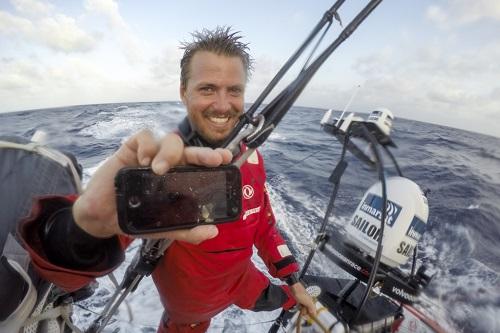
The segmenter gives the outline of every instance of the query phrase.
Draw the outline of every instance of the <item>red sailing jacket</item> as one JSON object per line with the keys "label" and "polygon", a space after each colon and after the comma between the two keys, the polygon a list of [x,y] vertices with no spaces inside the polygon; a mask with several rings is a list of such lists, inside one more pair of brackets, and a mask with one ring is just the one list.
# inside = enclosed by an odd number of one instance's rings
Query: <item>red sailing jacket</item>
{"label": "red sailing jacket", "polygon": [[[299,267],[278,231],[265,186],[266,177],[262,157],[256,151],[241,167],[243,193],[242,198],[242,215],[239,221],[217,225],[219,232],[218,236],[197,245],[176,241],[169,247],[153,273],[153,279],[157,287],[163,304],[172,322],[183,323],[201,322],[209,319],[229,306],[235,304],[242,308],[251,309],[259,296],[269,283],[268,278],[255,267],[251,260],[254,244],[272,276],[282,278],[298,271]],[[35,226],[50,216],[51,204],[57,197],[36,203],[30,217],[20,224],[20,235],[26,248],[30,252],[35,269],[43,277],[68,291],[77,290],[95,278],[110,273],[123,259],[123,253],[118,253],[117,258],[104,258],[106,262],[92,270],[78,271],[54,265],[47,260],[40,241],[35,233]],[[120,240],[123,250],[131,241],[128,237],[120,236]]]}

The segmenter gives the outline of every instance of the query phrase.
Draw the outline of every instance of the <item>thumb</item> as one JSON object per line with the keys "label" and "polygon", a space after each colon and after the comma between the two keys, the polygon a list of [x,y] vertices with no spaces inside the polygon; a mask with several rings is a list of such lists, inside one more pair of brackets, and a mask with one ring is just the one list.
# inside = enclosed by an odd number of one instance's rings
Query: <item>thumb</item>
{"label": "thumb", "polygon": [[189,229],[184,229],[159,233],[141,235],[142,238],[159,239],[168,238],[166,239],[178,240],[194,244],[198,244],[206,240],[216,237],[218,234],[218,228],[214,225],[204,225]]}
{"label": "thumb", "polygon": [[307,312],[312,316],[316,317],[317,315],[316,307],[314,303],[315,302],[309,302],[309,304],[307,304]]}

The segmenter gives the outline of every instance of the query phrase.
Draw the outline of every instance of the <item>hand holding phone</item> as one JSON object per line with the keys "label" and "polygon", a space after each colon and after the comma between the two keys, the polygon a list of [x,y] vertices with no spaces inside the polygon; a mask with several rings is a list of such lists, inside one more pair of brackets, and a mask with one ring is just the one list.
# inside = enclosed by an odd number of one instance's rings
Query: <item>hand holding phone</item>
{"label": "hand holding phone", "polygon": [[241,213],[241,175],[239,169],[233,165],[225,165],[213,168],[192,166],[175,167],[162,176],[157,175],[149,168],[125,168],[120,170],[115,179],[117,209],[119,226],[125,232],[133,235],[159,232],[190,228],[203,224],[215,224],[229,222],[237,220]]}

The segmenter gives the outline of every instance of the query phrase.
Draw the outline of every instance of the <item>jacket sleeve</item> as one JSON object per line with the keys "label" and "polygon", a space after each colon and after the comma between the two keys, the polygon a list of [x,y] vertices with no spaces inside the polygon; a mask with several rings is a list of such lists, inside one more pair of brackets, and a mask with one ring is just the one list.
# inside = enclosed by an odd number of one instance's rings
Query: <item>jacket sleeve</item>
{"label": "jacket sleeve", "polygon": [[96,238],[83,231],[74,221],[72,215],[72,205],[76,197],[45,196],[36,199],[30,215],[18,224],[18,234],[19,238],[30,255],[35,271],[43,278],[70,292],[77,290],[91,282],[97,277],[105,275],[115,269],[124,259],[124,249],[132,241],[128,238],[117,236],[105,239]]}
{"label": "jacket sleeve", "polygon": [[272,276],[278,278],[283,279],[287,277],[291,274],[299,271],[299,266],[276,227],[276,222],[270,203],[266,188],[264,186],[264,201],[260,216],[258,230],[256,235],[255,244],[258,250],[258,254],[263,260]]}

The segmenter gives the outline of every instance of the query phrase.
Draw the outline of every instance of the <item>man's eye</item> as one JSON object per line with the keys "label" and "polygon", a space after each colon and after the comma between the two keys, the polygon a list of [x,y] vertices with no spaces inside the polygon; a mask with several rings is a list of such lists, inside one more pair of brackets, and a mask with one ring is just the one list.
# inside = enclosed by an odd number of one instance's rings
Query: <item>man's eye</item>
{"label": "man's eye", "polygon": [[229,91],[231,95],[236,96],[238,96],[242,94],[242,89],[238,88],[231,88],[233,89],[229,89],[231,90]]}
{"label": "man's eye", "polygon": [[201,87],[200,90],[204,93],[210,93],[214,91],[214,88],[209,86],[205,86],[207,87]]}

